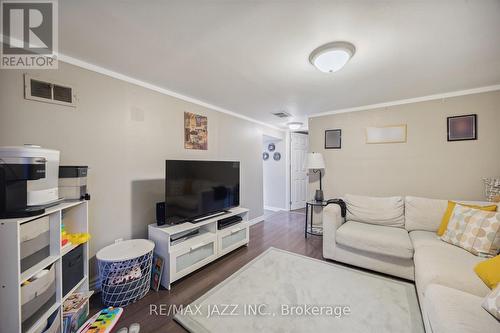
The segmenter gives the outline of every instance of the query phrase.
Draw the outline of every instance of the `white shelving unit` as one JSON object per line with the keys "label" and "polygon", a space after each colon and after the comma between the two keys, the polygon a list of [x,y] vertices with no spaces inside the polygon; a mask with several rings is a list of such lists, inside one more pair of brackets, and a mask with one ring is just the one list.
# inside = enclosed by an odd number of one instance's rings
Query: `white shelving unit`
{"label": "white shelving unit", "polygon": [[[61,250],[61,223],[64,224],[68,233],[88,233],[88,202],[84,201],[66,202],[47,209],[44,214],[33,217],[17,219],[0,219],[0,332],[25,333],[40,332],[47,323],[47,319],[56,313],[60,328],[58,332],[62,331],[62,304],[67,297],[76,291],[87,291],[89,287],[89,270],[88,266],[89,252],[88,243],[83,244],[83,277],[71,291],[63,296],[62,281],[62,257],[77,246],[71,245]],[[21,285],[27,280],[39,273],[44,269],[53,267],[55,272],[55,294],[25,321],[22,320],[23,313]],[[28,268],[22,266],[22,253],[27,251],[24,247],[29,241],[23,241],[23,226],[36,227],[48,219],[49,223],[49,252],[36,252],[35,256],[42,256],[34,264],[30,263]],[[36,243],[36,239],[30,241]]]}
{"label": "white shelving unit", "polygon": [[[188,222],[176,225],[157,226],[157,224],[149,224],[148,229],[149,239],[155,243],[155,254],[161,256],[165,261],[161,279],[161,285],[170,290],[171,283],[202,267],[220,257],[240,247],[248,244],[249,240],[249,210],[241,207],[237,207],[222,215],[210,218],[194,223]],[[224,229],[218,230],[216,221],[236,215],[241,216],[243,220]],[[178,243],[172,244],[170,240],[180,233],[192,230],[200,227],[198,234],[184,241]]]}

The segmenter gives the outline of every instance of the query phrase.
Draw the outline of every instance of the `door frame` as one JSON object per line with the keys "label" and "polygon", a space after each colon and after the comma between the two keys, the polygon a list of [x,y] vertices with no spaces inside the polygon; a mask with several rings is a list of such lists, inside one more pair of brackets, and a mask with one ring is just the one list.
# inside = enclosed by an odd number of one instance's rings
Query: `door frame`
{"label": "door frame", "polygon": [[[291,137],[292,133],[298,133],[303,134],[308,136],[308,147],[307,152],[309,152],[309,135],[308,131],[293,131],[287,130],[286,136],[287,158],[287,162],[286,160],[287,165],[286,172],[287,170],[286,181],[286,197],[287,207],[288,211],[291,211],[291,204],[292,206],[291,197],[291,168],[292,170],[291,161],[292,148],[291,141]],[[308,200],[307,198],[309,193],[309,183],[308,174],[306,174],[307,180],[305,184],[306,192],[306,203]]]}

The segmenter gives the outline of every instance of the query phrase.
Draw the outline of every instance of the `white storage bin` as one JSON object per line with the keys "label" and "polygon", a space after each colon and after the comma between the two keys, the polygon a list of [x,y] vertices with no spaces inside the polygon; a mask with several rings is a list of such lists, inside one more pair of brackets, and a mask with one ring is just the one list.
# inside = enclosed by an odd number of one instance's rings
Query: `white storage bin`
{"label": "white storage bin", "polygon": [[28,328],[46,311],[55,303],[56,295],[55,266],[54,264],[48,271],[48,272],[42,276],[26,285],[21,286],[21,319],[23,323],[23,331]]}
{"label": "white storage bin", "polygon": [[30,331],[32,333],[59,333],[61,332],[60,327],[61,329],[61,313],[60,309],[58,309],[46,320],[40,323],[35,327],[31,328]]}
{"label": "white storage bin", "polygon": [[61,332],[60,328],[61,324],[61,311],[57,309],[57,313],[49,318],[48,323],[48,327],[42,332],[45,333],[56,333]]}
{"label": "white storage bin", "polygon": [[46,258],[50,256],[50,220],[49,216],[44,216],[44,217],[27,222],[20,225],[20,248],[21,268],[21,272],[23,272]]}

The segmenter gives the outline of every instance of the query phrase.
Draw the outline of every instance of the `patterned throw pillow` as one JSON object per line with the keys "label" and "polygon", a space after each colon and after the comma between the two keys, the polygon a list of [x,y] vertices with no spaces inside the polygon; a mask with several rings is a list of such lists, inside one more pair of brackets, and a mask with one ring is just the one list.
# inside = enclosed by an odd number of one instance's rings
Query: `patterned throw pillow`
{"label": "patterned throw pillow", "polygon": [[495,289],[490,292],[485,298],[482,304],[482,307],[500,321],[500,285],[498,285]]}
{"label": "patterned throw pillow", "polygon": [[493,256],[497,255],[500,249],[500,213],[494,212],[489,212],[458,205],[454,208],[453,213],[447,228],[441,239],[446,242],[461,247],[470,252],[476,255]]}

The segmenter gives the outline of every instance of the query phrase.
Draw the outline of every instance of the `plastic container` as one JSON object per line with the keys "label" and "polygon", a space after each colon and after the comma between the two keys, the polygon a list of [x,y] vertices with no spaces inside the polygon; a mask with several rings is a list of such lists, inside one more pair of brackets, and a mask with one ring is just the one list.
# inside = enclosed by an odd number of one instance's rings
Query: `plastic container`
{"label": "plastic container", "polygon": [[27,284],[21,287],[21,318],[23,327],[29,327],[49,308],[55,303],[56,297],[55,268],[53,264],[50,269],[38,278]]}
{"label": "plastic container", "polygon": [[20,246],[21,268],[21,272],[25,271],[49,256],[50,254],[50,233],[49,216],[44,216],[44,217],[28,222],[21,224],[20,229]]}

